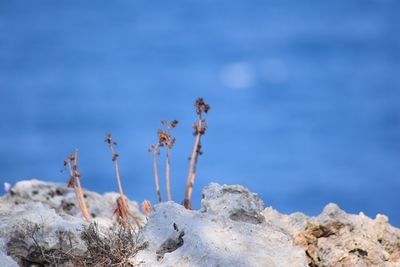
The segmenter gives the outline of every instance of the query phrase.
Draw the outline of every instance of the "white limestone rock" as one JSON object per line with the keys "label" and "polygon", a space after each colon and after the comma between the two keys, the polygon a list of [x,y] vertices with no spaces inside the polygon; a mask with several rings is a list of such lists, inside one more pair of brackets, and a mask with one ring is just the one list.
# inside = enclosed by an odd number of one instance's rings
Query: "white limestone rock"
{"label": "white limestone rock", "polygon": [[[33,179],[34,180],[19,181],[11,190],[11,194],[7,195],[3,201],[11,201],[18,205],[24,203],[39,202],[49,208],[55,209],[56,213],[61,214],[68,214],[75,217],[84,219],[76,199],[76,196],[73,189],[66,186],[66,184],[54,183],[49,183]],[[95,192],[84,190],[84,198],[88,208],[89,212],[95,220],[101,224],[106,224],[111,225],[116,220],[113,212],[119,193],[111,192],[101,195]],[[142,226],[145,224],[146,219],[140,211],[137,202],[133,201],[128,201],[130,210],[138,218],[139,222]]]}
{"label": "white limestone rock", "polygon": [[[4,244],[0,248],[0,266],[6,263],[10,266],[14,264],[26,265],[43,262],[43,255],[38,255],[38,243],[43,250],[50,251],[61,248],[75,255],[81,255],[87,250],[80,237],[83,227],[89,224],[83,217],[79,208],[73,189],[68,188],[65,184],[48,183],[37,180],[20,181],[12,188],[10,193],[0,198],[0,244]],[[113,207],[119,194],[115,193],[108,193],[101,195],[93,192],[85,191],[85,200],[93,217],[92,221],[97,223],[100,230],[109,230],[115,222],[115,216],[113,216]],[[146,219],[139,211],[136,202],[130,201],[130,209],[141,225],[145,224]],[[6,255],[11,255],[14,261],[10,257]]]}
{"label": "white limestone rock", "polygon": [[[223,186],[213,183],[203,190],[202,208],[197,211],[188,210],[172,201],[155,205],[146,225],[140,234],[139,244],[148,243],[146,247],[130,259],[131,265],[146,266],[285,266],[379,266],[389,267],[400,266],[400,230],[390,225],[386,216],[378,214],[374,220],[362,214],[356,215],[348,214],[334,204],[327,205],[318,217],[309,217],[300,212],[289,215],[282,214],[270,207],[264,208],[263,202],[253,193],[239,185]],[[74,192],[63,184],[46,183],[36,180],[18,182],[9,194],[0,198],[0,266],[11,267],[43,263],[36,243],[40,243],[45,250],[51,251],[59,248],[70,249],[70,253],[78,256],[85,252],[86,247],[80,237],[83,227],[88,224],[83,218],[77,204]],[[119,194],[109,193],[102,195],[92,192],[86,191],[86,200],[90,212],[98,223],[101,236],[113,223],[112,208]],[[147,219],[138,211],[136,202],[131,201],[130,206],[144,225]],[[35,235],[31,235],[32,229],[36,229]],[[65,263],[56,266],[69,266]],[[64,241],[60,242],[61,234]]]}
{"label": "white limestone rock", "polygon": [[286,233],[275,229],[266,223],[261,213],[263,209],[263,203],[257,196],[241,186],[221,186],[217,184],[212,184],[204,189],[203,194],[202,207],[200,211],[190,211],[179,205],[171,202],[159,204],[154,207],[154,211],[141,235],[141,240],[148,243],[148,247],[144,250],[139,252],[135,259],[135,263],[142,263],[138,266],[272,266],[307,266],[307,260],[303,249],[294,245],[293,238]]}

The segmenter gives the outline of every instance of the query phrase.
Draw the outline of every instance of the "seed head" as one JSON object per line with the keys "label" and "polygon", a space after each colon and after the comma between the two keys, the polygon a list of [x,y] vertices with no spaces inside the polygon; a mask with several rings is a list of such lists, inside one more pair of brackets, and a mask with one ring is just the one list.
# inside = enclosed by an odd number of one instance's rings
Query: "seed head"
{"label": "seed head", "polygon": [[204,98],[198,98],[195,103],[194,105],[196,108],[196,112],[201,118],[201,116],[203,112],[207,114],[210,108],[210,106],[205,103],[203,99]]}

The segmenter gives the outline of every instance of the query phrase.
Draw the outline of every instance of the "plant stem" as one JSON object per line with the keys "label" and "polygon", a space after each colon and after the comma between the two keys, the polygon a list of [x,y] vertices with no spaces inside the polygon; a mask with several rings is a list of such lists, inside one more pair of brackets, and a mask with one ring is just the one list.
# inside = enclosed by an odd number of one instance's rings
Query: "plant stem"
{"label": "plant stem", "polygon": [[[124,196],[123,189],[120,176],[119,169],[118,161],[116,158],[114,161],[116,171],[116,175],[119,188],[120,194],[123,198]],[[124,201],[125,203],[125,200]]]}
{"label": "plant stem", "polygon": [[170,187],[170,156],[171,150],[169,147],[167,150],[166,171],[166,186],[168,201],[171,201],[172,199]]}
{"label": "plant stem", "polygon": [[154,158],[153,163],[155,179],[156,188],[158,199],[161,204],[162,201],[161,193],[160,191],[159,180],[157,166],[157,160],[158,148],[157,146],[154,150]]}
{"label": "plant stem", "polygon": [[[116,157],[114,160],[115,167],[116,171],[116,174],[119,190],[123,205],[124,204],[127,208],[127,205],[123,191],[122,183],[121,180],[120,175],[118,162],[118,158]],[[116,154],[115,150],[113,146],[110,146],[111,150],[114,156]]]}
{"label": "plant stem", "polygon": [[[167,195],[168,201],[171,201],[172,199],[170,185],[170,164],[171,146],[173,146],[169,143],[167,145],[166,168],[166,185]],[[168,134],[170,137],[171,128],[170,126],[168,129]],[[170,140],[169,142],[171,142],[171,138]]]}
{"label": "plant stem", "polygon": [[[198,149],[200,142],[201,135],[200,130],[198,130],[197,133],[195,142],[192,153],[190,159],[189,171],[187,179],[186,189],[185,196],[184,204],[186,209],[192,209],[191,204],[191,196],[193,188],[195,176],[195,169],[196,169]],[[202,121],[200,118],[197,125],[197,129],[200,129],[201,129],[202,125]]]}
{"label": "plant stem", "polygon": [[81,186],[80,177],[80,175],[77,168],[78,150],[77,148],[75,151],[74,165],[75,177],[77,181],[78,187],[79,195],[81,202],[81,208],[84,218],[89,221],[91,220],[91,216],[89,212],[88,211],[85,201],[84,202],[83,190]]}
{"label": "plant stem", "polygon": [[[76,197],[78,204],[82,212],[83,208],[82,210],[82,205],[79,192],[75,184],[76,183],[73,183],[73,187]],[[68,160],[68,166],[70,174],[70,179],[75,179],[73,173],[71,164]]]}

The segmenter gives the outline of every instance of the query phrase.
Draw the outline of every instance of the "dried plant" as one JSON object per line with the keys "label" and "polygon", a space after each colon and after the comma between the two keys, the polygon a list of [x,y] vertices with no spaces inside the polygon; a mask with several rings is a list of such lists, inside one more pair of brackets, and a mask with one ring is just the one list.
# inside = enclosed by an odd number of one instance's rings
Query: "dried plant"
{"label": "dried plant", "polygon": [[129,222],[128,216],[132,218],[139,229],[143,227],[140,222],[140,218],[137,217],[134,213],[130,211],[128,201],[124,194],[119,171],[118,159],[119,155],[115,150],[114,146],[116,146],[118,142],[113,141],[110,133],[107,133],[105,141],[108,145],[112,153],[112,160],[115,164],[116,174],[120,195],[117,199],[116,204],[114,210],[114,214],[116,214],[117,221],[120,222],[122,221],[127,230],[131,228]]}
{"label": "dried plant", "polygon": [[162,133],[165,137],[164,136],[165,143],[167,147],[166,166],[166,186],[168,201],[171,201],[172,199],[170,185],[170,159],[171,151],[176,141],[175,137],[171,137],[171,130],[177,126],[178,122],[179,121],[175,120],[170,123],[165,122],[167,121],[162,121],[161,124],[167,127],[167,132],[162,132]]}
{"label": "dried plant", "polygon": [[[7,245],[7,254],[19,263],[20,266],[70,266],[73,262],[78,263],[83,263],[77,259],[82,258],[82,252],[77,245],[78,243],[72,232],[65,230],[56,230],[55,235],[58,239],[58,245],[52,248],[49,248],[46,239],[48,237],[43,224],[38,224],[24,219],[19,224],[17,229],[10,233],[10,238],[6,245]],[[76,264],[75,266],[83,266],[80,264]]]}
{"label": "dried plant", "polygon": [[126,199],[124,195],[119,171],[118,159],[119,155],[115,150],[114,146],[116,146],[118,142],[113,141],[110,133],[108,133],[107,132],[105,141],[108,145],[112,153],[112,161],[114,162],[116,171],[116,175],[120,194],[120,196],[117,200],[117,206],[115,210],[117,217],[118,221],[122,219],[124,223],[124,224],[127,228],[129,225],[127,212],[129,207],[128,206]]}
{"label": "dried plant", "polygon": [[160,155],[159,148],[158,144],[154,145],[151,145],[150,149],[149,147],[149,152],[153,152],[153,165],[155,180],[156,189],[158,200],[161,204],[162,200],[162,198],[160,190],[159,179],[157,165],[157,156]]}
{"label": "dried plant", "polygon": [[[69,188],[73,188],[76,195],[76,198],[79,206],[85,219],[89,221],[91,220],[91,216],[87,208],[85,201],[84,202],[83,190],[81,186],[80,176],[80,172],[78,170],[78,166],[77,162],[78,156],[78,149],[76,149],[74,155],[68,156],[66,160],[64,160],[64,166],[67,166],[69,170],[70,177],[68,185]],[[73,162],[73,164],[70,163]]]}
{"label": "dried plant", "polygon": [[129,218],[127,217],[131,217],[133,221],[136,225],[138,230],[139,229],[143,228],[143,226],[141,222],[141,218],[134,213],[129,209],[128,199],[125,196],[125,201],[123,201],[121,196],[117,198],[116,203],[113,207],[113,213],[114,215],[115,213],[117,222],[123,222],[126,227],[130,228]]}
{"label": "dried plant", "polygon": [[152,206],[150,201],[146,200],[144,200],[141,205],[141,208],[143,212],[146,217],[147,218],[148,218],[152,211]]}
{"label": "dried plant", "polygon": [[108,233],[105,234],[99,231],[98,226],[93,223],[86,227],[85,227],[82,233],[81,238],[85,243],[87,250],[86,255],[80,259],[79,263],[84,263],[84,266],[132,266],[137,264],[132,262],[132,258],[136,255],[138,251],[145,249],[147,247],[147,243],[139,243],[137,234],[133,231],[119,225],[114,228]]}
{"label": "dried plant", "polygon": [[58,239],[58,245],[51,248],[47,244],[46,239],[49,235],[44,230],[44,225],[40,225],[29,221],[24,221],[20,224],[18,229],[10,234],[10,239],[7,243],[7,253],[22,266],[76,266],[97,267],[108,266],[112,267],[131,266],[135,266],[142,262],[135,262],[133,259],[137,252],[146,248],[148,244],[139,242],[137,233],[130,228],[128,229],[122,224],[117,224],[109,230],[102,229],[101,231],[96,223],[91,223],[87,226],[83,226],[80,238],[68,231],[58,230],[55,233]]}
{"label": "dried plant", "polygon": [[204,135],[208,125],[206,120],[202,117],[203,113],[207,114],[210,108],[210,106],[206,104],[202,98],[198,98],[194,105],[196,108],[196,112],[199,117],[197,123],[193,123],[194,130],[193,135],[196,137],[192,153],[189,159],[190,161],[185,194],[185,198],[183,203],[186,209],[192,209],[191,198],[195,177],[197,164],[198,160],[198,156],[202,154],[201,147],[201,136]]}
{"label": "dried plant", "polygon": [[159,181],[158,171],[157,166],[157,156],[160,155],[160,147],[167,147],[166,175],[166,185],[168,202],[172,200],[170,185],[170,159],[171,151],[175,143],[176,139],[171,137],[171,130],[177,126],[178,122],[179,121],[175,120],[168,124],[166,121],[161,121],[162,125],[167,127],[167,132],[160,129],[156,132],[159,138],[158,143],[153,145],[149,148],[149,152],[153,152],[154,157],[153,160],[153,164],[155,179],[156,189],[159,202],[162,202],[162,198],[160,190]]}

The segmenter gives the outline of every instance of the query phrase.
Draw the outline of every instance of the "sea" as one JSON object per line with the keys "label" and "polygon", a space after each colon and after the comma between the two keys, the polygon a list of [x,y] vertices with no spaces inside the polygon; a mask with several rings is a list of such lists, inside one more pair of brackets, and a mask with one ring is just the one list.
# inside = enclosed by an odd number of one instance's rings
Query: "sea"
{"label": "sea", "polygon": [[[171,188],[173,200],[179,203],[183,201],[191,151],[195,141],[192,125],[198,118],[193,104],[199,96],[212,108],[204,117],[209,125],[201,140],[203,153],[198,160],[193,196],[194,209],[200,208],[203,188],[212,182],[223,184],[241,184],[257,194],[266,204],[283,213],[301,212],[314,216],[318,215],[327,203],[333,202],[349,213],[363,213],[373,218],[379,213],[387,215],[391,224],[400,227],[400,0],[245,0],[189,0],[183,1],[105,0],[87,1],[69,0],[47,1],[0,0],[0,183],[16,183],[21,180],[33,178],[67,184],[68,174],[63,165],[65,158],[79,148],[79,168],[85,188],[101,193],[118,189],[110,150],[104,142],[106,133],[110,133],[116,142],[122,182],[126,195],[140,203],[146,199],[157,204],[153,167],[153,155],[147,149],[157,141],[157,129],[163,129],[160,120],[179,120],[178,126],[170,132],[177,139],[171,154]],[[157,159],[163,197],[166,201],[165,178],[166,152],[163,148]]]}

